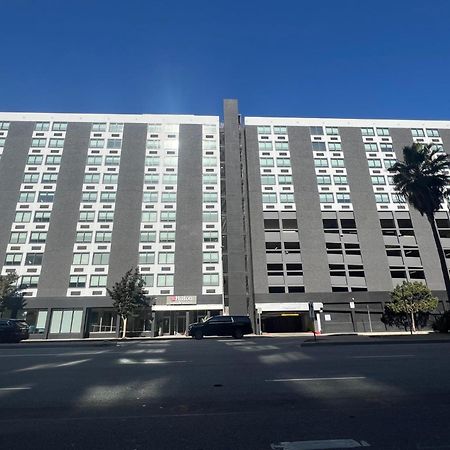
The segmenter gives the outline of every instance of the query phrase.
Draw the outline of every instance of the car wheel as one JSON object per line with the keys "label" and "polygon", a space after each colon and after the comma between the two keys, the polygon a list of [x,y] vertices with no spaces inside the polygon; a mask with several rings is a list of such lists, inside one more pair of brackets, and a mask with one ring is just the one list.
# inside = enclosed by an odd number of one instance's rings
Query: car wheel
{"label": "car wheel", "polygon": [[201,330],[196,330],[194,334],[194,338],[197,340],[199,340],[203,339],[203,334]]}
{"label": "car wheel", "polygon": [[234,338],[239,339],[243,338],[243,331],[240,329],[236,329],[233,334]]}

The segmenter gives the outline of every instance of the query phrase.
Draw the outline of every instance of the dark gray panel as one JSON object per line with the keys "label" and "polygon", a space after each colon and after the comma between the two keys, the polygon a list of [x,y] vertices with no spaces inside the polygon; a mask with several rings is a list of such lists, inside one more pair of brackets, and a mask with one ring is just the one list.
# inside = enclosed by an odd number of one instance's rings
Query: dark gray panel
{"label": "dark gray panel", "polygon": [[146,124],[125,124],[124,128],[115,208],[108,281],[108,286],[112,286],[115,282],[119,281],[127,270],[137,265],[138,261],[140,228],[142,205],[142,197],[144,178],[147,128]]}
{"label": "dark gray panel", "polygon": [[174,294],[179,295],[199,295],[202,291],[202,171],[202,125],[180,125],[179,136],[179,146],[177,192],[177,202],[176,225]]}
{"label": "dark gray panel", "polygon": [[368,291],[390,291],[393,287],[389,267],[372,185],[360,128],[339,127],[351,194],[351,198],[354,209],[354,214],[357,228]]}
{"label": "dark gray panel", "polygon": [[11,122],[3,151],[0,161],[0,203],[1,207],[0,222],[0,268],[5,260],[5,255],[10,236],[11,226],[14,220],[17,202],[19,197],[20,187],[23,177],[24,168],[26,164],[27,155],[30,147],[32,134],[34,126],[34,122]]}
{"label": "dark gray panel", "polygon": [[237,101],[233,100],[224,100],[224,107],[225,160],[226,200],[227,241],[228,261],[228,285],[229,307],[231,314],[247,314],[246,277],[245,247],[244,232],[243,225],[244,221],[242,201],[241,178],[241,156],[238,117],[238,112]]}
{"label": "dark gray panel", "polygon": [[247,165],[247,173],[250,233],[252,256],[252,261],[253,287],[255,293],[268,293],[268,282],[266,262],[265,240],[261,181],[259,159],[258,139],[256,126],[246,126],[245,131],[245,138]]}
{"label": "dark gray panel", "polygon": [[300,239],[300,246],[303,264],[303,275],[306,292],[331,292],[331,282],[328,268],[328,264],[319,198],[309,129],[305,127],[288,127],[289,143],[296,205]]}
{"label": "dark gray panel", "polygon": [[73,247],[76,231],[76,227],[79,216],[79,208],[90,133],[91,123],[69,123],[66,135],[53,206],[39,283],[38,290],[38,297],[65,297],[69,284],[70,268],[73,256]]}
{"label": "dark gray panel", "polygon": [[[440,290],[445,288],[438,255],[430,226],[426,218],[421,216],[419,212],[410,206],[410,214],[416,237],[428,287],[433,290]],[[394,149],[398,160],[403,160],[403,147],[412,145],[413,141],[410,129],[390,129],[390,133],[392,137]]]}
{"label": "dark gray panel", "polygon": [[444,149],[449,156],[450,152],[450,129],[440,129],[439,131],[443,144]]}

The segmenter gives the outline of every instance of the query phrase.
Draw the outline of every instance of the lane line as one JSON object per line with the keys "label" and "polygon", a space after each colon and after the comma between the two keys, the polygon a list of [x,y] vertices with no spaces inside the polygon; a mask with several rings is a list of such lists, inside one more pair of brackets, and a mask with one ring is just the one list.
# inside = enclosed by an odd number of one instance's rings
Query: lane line
{"label": "lane line", "polygon": [[0,388],[0,391],[21,390],[29,390],[32,388],[30,387],[9,387],[7,388]]}
{"label": "lane line", "polygon": [[347,358],[354,359],[363,359],[382,358],[401,358],[416,357],[416,355],[409,354],[406,354],[402,355],[374,355],[354,356],[350,356]]}
{"label": "lane line", "polygon": [[284,379],[280,379],[264,380],[267,382],[291,382],[312,381],[339,381],[365,379],[367,378],[363,376],[357,376],[355,377],[326,377],[304,378],[296,378]]}
{"label": "lane line", "polygon": [[285,442],[281,442],[277,444],[271,444],[271,450],[321,450],[344,449],[352,448],[371,447],[366,441],[358,441],[351,439],[335,439],[333,440],[323,440],[303,441]]}
{"label": "lane line", "polygon": [[96,352],[85,352],[67,353],[63,353],[35,354],[19,354],[3,355],[5,354],[0,355],[0,358],[21,357],[45,357],[62,356],[66,356],[70,357],[72,356],[91,355],[109,353],[106,351],[98,351]]}

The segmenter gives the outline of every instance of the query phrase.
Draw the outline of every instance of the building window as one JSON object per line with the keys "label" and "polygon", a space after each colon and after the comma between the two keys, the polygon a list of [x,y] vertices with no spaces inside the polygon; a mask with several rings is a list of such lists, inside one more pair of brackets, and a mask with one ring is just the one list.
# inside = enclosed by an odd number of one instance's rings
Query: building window
{"label": "building window", "polygon": [[381,160],[377,159],[368,159],[368,164],[369,168],[381,168]]}
{"label": "building window", "polygon": [[342,151],[342,148],[341,143],[336,143],[337,142],[333,143],[328,143],[328,150],[331,151]]}
{"label": "building window", "polygon": [[393,203],[406,203],[406,202],[405,198],[402,195],[395,193],[392,194],[392,199]]}
{"label": "building window", "polygon": [[426,129],[427,136],[430,137],[438,137],[440,136],[439,131],[438,129]]}
{"label": "building window", "polygon": [[46,144],[47,140],[42,138],[33,138],[31,143],[31,147],[41,148],[46,146]]}
{"label": "building window", "polygon": [[21,223],[26,223],[30,222],[31,218],[31,212],[27,212],[18,211],[15,215],[14,222]]}
{"label": "building window", "polygon": [[215,157],[203,157],[202,163],[204,167],[212,167],[217,166],[217,158]]}
{"label": "building window", "polygon": [[218,222],[218,212],[210,211],[204,211],[202,217],[203,222]]}
{"label": "building window", "polygon": [[141,231],[140,234],[140,242],[156,242],[156,232],[154,231]]}
{"label": "building window", "polygon": [[361,132],[362,136],[375,136],[374,129],[369,127],[370,128],[361,128]]}
{"label": "building window", "polygon": [[59,155],[48,155],[46,158],[46,164],[49,165],[59,165],[61,162],[62,157]]}
{"label": "building window", "polygon": [[66,131],[67,129],[67,123],[59,122],[54,122],[52,127],[52,131]]}
{"label": "building window", "polygon": [[158,264],[174,264],[174,253],[172,252],[160,252],[158,255]]}
{"label": "building window", "polygon": [[158,287],[173,287],[174,283],[174,275],[172,274],[159,274],[157,277],[157,283]]}
{"label": "building window", "polygon": [[83,313],[82,310],[54,310],[52,313],[50,327],[50,333],[79,333],[81,330],[81,325]]}
{"label": "building window", "polygon": [[381,143],[380,146],[381,151],[384,152],[393,152],[393,145],[389,143]]}
{"label": "building window", "polygon": [[336,168],[340,168],[345,167],[344,163],[344,159],[336,159],[332,158],[331,161],[331,167]]}
{"label": "building window", "polygon": [[80,214],[79,221],[82,222],[93,222],[95,217],[95,213],[90,211],[81,211]]}
{"label": "building window", "polygon": [[122,139],[108,139],[107,142],[107,148],[114,149],[120,149],[122,144]]}
{"label": "building window", "polygon": [[378,193],[374,195],[376,196],[375,197],[376,203],[389,203],[389,195],[385,193]]}
{"label": "building window", "polygon": [[257,129],[257,133],[260,134],[271,134],[271,127],[269,126],[258,126]]}
{"label": "building window", "polygon": [[86,286],[86,275],[71,275],[69,281],[69,288],[85,288]]}
{"label": "building window", "polygon": [[147,156],[145,159],[145,166],[159,166],[160,164],[160,157],[158,156]]}
{"label": "building window", "polygon": [[103,139],[90,139],[89,146],[91,148],[104,148],[105,142],[105,140]]}
{"label": "building window", "polygon": [[87,165],[101,165],[102,163],[102,156],[88,156],[87,159]]}
{"label": "building window", "polygon": [[106,123],[93,123],[92,126],[92,132],[105,132],[106,130]]}
{"label": "building window", "polygon": [[219,236],[217,231],[204,231],[203,234],[203,242],[218,242],[218,236]]}
{"label": "building window", "polygon": [[45,243],[46,241],[47,236],[47,232],[31,232],[29,243]]}
{"label": "building window", "polygon": [[144,192],[143,195],[143,203],[154,203],[158,202],[158,192]]}
{"label": "building window", "polygon": [[20,280],[19,287],[19,289],[36,288],[38,287],[39,277],[40,276],[22,276]]}
{"label": "building window", "polygon": [[339,185],[347,185],[348,183],[347,176],[343,175],[337,176],[339,175],[334,175],[333,178],[334,184]]}
{"label": "building window", "polygon": [[57,183],[58,173],[43,173],[41,183]]}
{"label": "building window", "polygon": [[103,184],[117,184],[118,182],[118,174],[104,174],[103,177]]}
{"label": "building window", "polygon": [[215,192],[203,192],[203,203],[216,203],[218,199],[218,194]]}
{"label": "building window", "polygon": [[38,183],[39,179],[39,173],[24,173],[23,179],[23,183]]}
{"label": "building window", "polygon": [[334,135],[339,135],[339,131],[337,127],[326,127],[325,130],[327,135],[331,135],[336,136]]}
{"label": "building window", "polygon": [[161,197],[161,202],[164,203],[175,203],[176,201],[176,193],[170,192],[162,192]]}
{"label": "building window", "polygon": [[337,203],[351,203],[351,201],[350,194],[346,193],[337,193],[336,195]]}
{"label": "building window", "polygon": [[54,192],[40,192],[38,195],[38,202],[41,203],[52,203],[54,199]]}
{"label": "building window", "polygon": [[37,122],[36,121],[34,130],[37,131],[49,131],[50,125],[50,123],[48,122]]}
{"label": "building window", "polygon": [[174,211],[161,211],[160,216],[160,221],[163,222],[175,222],[176,220],[176,212]]}
{"label": "building window", "polygon": [[124,123],[110,123],[109,126],[109,132],[119,133],[123,132]]}
{"label": "building window", "polygon": [[82,197],[81,202],[96,202],[97,200],[97,192],[82,192]]}
{"label": "building window", "polygon": [[107,243],[111,242],[112,234],[112,232],[108,232],[98,231],[95,236],[95,242],[100,242]]}
{"label": "building window", "polygon": [[10,240],[9,243],[14,244],[22,244],[26,243],[27,236],[27,232],[12,232],[10,236]]}
{"label": "building window", "polygon": [[160,231],[159,236],[159,242],[175,242],[175,232],[173,231]]}
{"label": "building window", "polygon": [[324,134],[323,129],[323,127],[319,126],[311,126],[310,129],[310,134],[313,135],[322,135]]}
{"label": "building window", "polygon": [[315,151],[326,151],[326,144],[323,142],[312,142],[312,150]]}
{"label": "building window", "polygon": [[371,180],[373,185],[385,185],[386,183],[385,177],[383,176],[371,176]]}
{"label": "building window", "polygon": [[203,274],[203,285],[206,286],[218,286],[219,284],[219,274],[217,273],[210,273],[206,274]]}
{"label": "building window", "polygon": [[[176,185],[177,183],[177,175],[175,174],[163,174],[162,181],[163,184],[172,185]],[[211,176],[210,180],[215,180],[214,179],[217,181],[217,175],[209,175],[210,178]],[[203,182],[205,185],[205,179],[206,175],[203,175]],[[213,184],[215,182],[211,181],[210,182],[210,184]]]}
{"label": "building window", "polygon": [[364,143],[364,148],[366,152],[376,152],[378,151],[378,147],[376,143]]}
{"label": "building window", "polygon": [[105,203],[111,203],[116,201],[116,192],[101,192],[100,197],[100,202]]}
{"label": "building window", "polygon": [[77,232],[76,235],[76,242],[79,243],[86,243],[86,242],[90,243],[92,240],[92,232]]}
{"label": "building window", "polygon": [[139,264],[154,264],[155,260],[155,253],[153,252],[142,252],[140,253],[139,254]]}
{"label": "building window", "polygon": [[73,259],[72,264],[75,265],[85,265],[89,264],[89,253],[74,253],[73,255]]}
{"label": "building window", "polygon": [[424,130],[420,128],[413,128],[415,129],[411,129],[412,135],[414,137],[424,137],[425,135]]}
{"label": "building window", "polygon": [[275,142],[275,150],[280,151],[287,151],[289,150],[289,146],[288,142]]}
{"label": "building window", "polygon": [[261,152],[261,150],[265,151],[269,151],[273,150],[273,146],[271,142],[258,142],[258,147]]}
{"label": "building window", "polygon": [[110,211],[99,211],[98,216],[98,222],[113,222],[114,218],[114,212]]}
{"label": "building window", "polygon": [[27,159],[27,164],[30,165],[38,165],[42,164],[43,158],[43,156],[41,155],[29,155]]}
{"label": "building window", "polygon": [[317,167],[328,167],[328,159],[324,158],[314,158],[314,166]]}
{"label": "building window", "polygon": [[20,192],[18,202],[21,203],[30,203],[34,202],[35,196],[35,192]]}
{"label": "building window", "polygon": [[105,165],[111,166],[115,166],[120,164],[120,157],[118,156],[105,156]]}
{"label": "building window", "polygon": [[279,175],[278,178],[278,183],[281,185],[291,185],[292,183],[292,176],[290,175]]}
{"label": "building window", "polygon": [[333,203],[334,201],[334,197],[332,193],[320,193],[319,195],[320,203]]}
{"label": "building window", "polygon": [[277,194],[275,193],[265,193],[263,194],[262,195],[262,202],[265,203],[277,203]]}
{"label": "building window", "polygon": [[327,175],[320,175],[322,176],[317,176],[317,184],[320,185],[331,185],[331,177]]}
{"label": "building window", "polygon": [[[169,156],[165,156],[163,160],[163,165],[167,167],[176,167],[178,162],[178,158],[177,157]],[[208,160],[215,160],[215,164],[216,166],[217,160],[216,158],[204,158],[203,161]],[[210,164],[205,164],[204,162],[204,165],[213,165],[211,161],[210,162]]]}
{"label": "building window", "polygon": [[218,252],[203,252],[203,263],[208,264],[214,264],[219,262],[219,256]]}
{"label": "building window", "polygon": [[49,140],[49,147],[52,148],[63,148],[64,144],[64,139],[57,139],[53,138]]}
{"label": "building window", "polygon": [[25,265],[41,265],[42,263],[43,253],[27,253],[25,259]]}
{"label": "building window", "polygon": [[33,222],[42,222],[46,223],[50,222],[50,218],[51,214],[50,212],[43,212],[37,211],[35,213]]}
{"label": "building window", "polygon": [[387,170],[388,169],[394,166],[397,161],[393,159],[384,159],[384,166]]}
{"label": "building window", "polygon": [[109,256],[110,254],[106,252],[107,253],[93,253],[92,261],[92,265],[108,265],[109,263]]}
{"label": "building window", "polygon": [[277,158],[276,160],[278,168],[279,167],[291,167],[291,162],[289,158]]}
{"label": "building window", "polygon": [[157,212],[151,211],[143,211],[142,214],[141,218],[141,222],[147,223],[150,222],[156,222],[157,220]]}
{"label": "building window", "polygon": [[142,275],[142,278],[146,287],[153,287],[154,283],[154,275],[152,274],[145,274],[147,275]]}
{"label": "building window", "polygon": [[5,259],[5,265],[13,265],[17,266],[21,264],[22,258],[23,255],[20,253],[7,253]]}
{"label": "building window", "polygon": [[274,126],[273,129],[274,134],[279,135],[283,135],[287,134],[287,127],[285,126]]}
{"label": "building window", "polygon": [[87,173],[84,176],[84,180],[82,181],[86,184],[95,184],[99,183],[100,179],[100,174],[98,173]]}
{"label": "building window", "polygon": [[272,158],[260,158],[260,166],[263,167],[273,167],[274,165],[274,159]]}
{"label": "building window", "polygon": [[107,276],[105,275],[91,275],[90,280],[90,287],[106,287],[107,280]]}
{"label": "building window", "polygon": [[390,133],[388,128],[376,128],[377,136],[389,136]]}
{"label": "building window", "polygon": [[280,193],[280,203],[294,203],[294,194],[290,193]]}

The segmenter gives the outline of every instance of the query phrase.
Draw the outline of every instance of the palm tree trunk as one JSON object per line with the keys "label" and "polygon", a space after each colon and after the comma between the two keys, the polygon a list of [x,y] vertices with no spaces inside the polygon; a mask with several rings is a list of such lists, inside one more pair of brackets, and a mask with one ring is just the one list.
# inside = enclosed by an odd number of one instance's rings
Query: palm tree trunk
{"label": "palm tree trunk", "polygon": [[410,331],[412,335],[416,330],[415,323],[414,313],[412,312],[410,312]]}
{"label": "palm tree trunk", "polygon": [[449,273],[444,252],[442,246],[439,235],[433,215],[427,216],[427,218],[430,224],[438,253],[442,272],[444,280],[447,296],[447,300],[450,304],[450,280]]}
{"label": "palm tree trunk", "polygon": [[126,317],[123,318],[123,323],[122,338],[123,340],[126,336],[127,322],[128,318]]}

